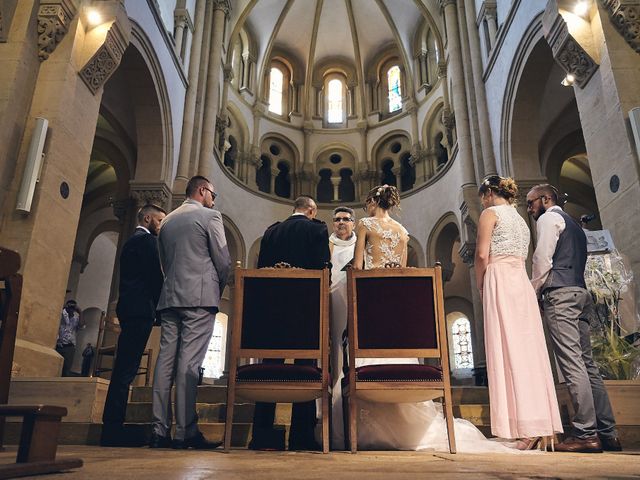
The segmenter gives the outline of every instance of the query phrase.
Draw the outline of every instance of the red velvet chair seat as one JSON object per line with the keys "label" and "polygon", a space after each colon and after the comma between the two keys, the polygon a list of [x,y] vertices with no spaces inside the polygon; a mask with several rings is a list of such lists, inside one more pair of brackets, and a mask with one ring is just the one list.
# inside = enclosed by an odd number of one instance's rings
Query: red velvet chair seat
{"label": "red velvet chair seat", "polygon": [[280,364],[253,364],[238,367],[236,377],[238,382],[289,382],[293,381],[306,382],[320,382],[322,379],[322,372],[320,368],[310,365]]}
{"label": "red velvet chair seat", "polygon": [[[442,381],[442,371],[440,367],[417,364],[386,364],[382,365],[368,365],[356,368],[356,380],[363,382],[421,382],[430,381],[437,382]],[[343,388],[348,382],[348,377],[343,378]]]}

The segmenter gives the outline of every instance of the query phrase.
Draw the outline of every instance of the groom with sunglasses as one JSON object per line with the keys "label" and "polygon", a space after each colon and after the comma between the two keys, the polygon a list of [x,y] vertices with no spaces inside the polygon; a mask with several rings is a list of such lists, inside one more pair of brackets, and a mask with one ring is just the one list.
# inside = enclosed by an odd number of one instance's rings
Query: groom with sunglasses
{"label": "groom with sunglasses", "polygon": [[530,190],[526,197],[527,211],[537,222],[537,244],[533,257],[532,284],[536,292],[543,300],[543,318],[550,336],[558,364],[567,385],[574,409],[574,414],[571,420],[573,431],[563,442],[555,446],[555,451],[565,452],[598,453],[604,451],[621,451],[621,446],[617,436],[614,417],[607,392],[597,366],[592,358],[589,318],[593,311],[592,297],[585,285],[584,274],[587,256],[586,236],[580,225],[558,205],[560,195],[554,185],[540,184]]}

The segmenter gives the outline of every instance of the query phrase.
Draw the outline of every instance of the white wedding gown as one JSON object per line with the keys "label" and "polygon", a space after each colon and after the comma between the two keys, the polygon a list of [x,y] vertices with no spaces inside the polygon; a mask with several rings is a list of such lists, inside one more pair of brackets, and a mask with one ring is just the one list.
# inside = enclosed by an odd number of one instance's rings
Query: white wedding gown
{"label": "white wedding gown", "polygon": [[[441,452],[449,452],[447,431],[441,404],[431,401],[416,403],[393,404],[370,402],[358,399],[358,450],[431,450]],[[343,377],[342,366],[342,344],[340,340],[347,323],[347,299],[346,272],[341,271],[340,262],[334,253],[333,260],[331,295],[331,305],[332,349],[331,356],[333,377],[332,420],[331,431],[332,447],[337,450],[345,449],[342,403],[341,381]],[[493,440],[488,440],[470,421],[455,418],[454,425],[457,451],[463,453],[519,453],[520,451]],[[419,364],[418,359],[357,359],[356,366],[375,364]],[[384,225],[369,219],[363,219],[368,230],[373,227],[394,245],[398,245],[394,237],[398,234],[385,229]],[[368,245],[365,257],[365,268],[371,267],[371,250]],[[344,264],[351,259],[352,255],[344,253]]]}

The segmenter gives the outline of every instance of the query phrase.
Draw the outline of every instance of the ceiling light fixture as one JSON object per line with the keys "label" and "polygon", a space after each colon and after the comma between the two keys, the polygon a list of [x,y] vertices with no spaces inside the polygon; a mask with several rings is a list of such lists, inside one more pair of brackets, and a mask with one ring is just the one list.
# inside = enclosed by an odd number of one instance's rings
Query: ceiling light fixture
{"label": "ceiling light fixture", "polygon": [[567,74],[564,78],[561,83],[561,85],[566,86],[572,86],[575,80],[575,76],[571,74]]}
{"label": "ceiling light fixture", "polygon": [[96,10],[92,9],[87,11],[87,19],[88,23],[92,26],[96,26],[102,23],[102,17],[100,13]]}
{"label": "ceiling light fixture", "polygon": [[584,16],[589,12],[589,8],[590,6],[588,1],[584,0],[577,2],[574,8],[574,12],[575,14],[580,16]]}

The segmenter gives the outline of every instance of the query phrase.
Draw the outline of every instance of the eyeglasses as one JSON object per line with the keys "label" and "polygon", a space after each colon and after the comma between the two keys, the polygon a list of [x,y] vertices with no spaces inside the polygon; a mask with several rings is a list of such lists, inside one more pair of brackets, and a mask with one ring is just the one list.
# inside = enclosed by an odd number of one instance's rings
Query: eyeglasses
{"label": "eyeglasses", "polygon": [[527,200],[526,203],[526,204],[528,208],[532,206],[535,202],[541,199],[546,197],[546,195],[543,195],[531,200]]}
{"label": "eyeglasses", "polygon": [[333,217],[333,222],[337,223],[342,222],[348,223],[349,222],[353,222],[353,219],[349,217],[335,217],[334,219]]}
{"label": "eyeglasses", "polygon": [[212,190],[208,188],[203,186],[202,188],[206,189],[205,190],[209,191],[212,197],[212,200],[214,200],[216,199],[218,195]]}

